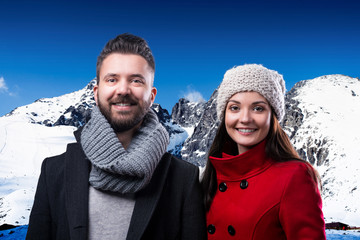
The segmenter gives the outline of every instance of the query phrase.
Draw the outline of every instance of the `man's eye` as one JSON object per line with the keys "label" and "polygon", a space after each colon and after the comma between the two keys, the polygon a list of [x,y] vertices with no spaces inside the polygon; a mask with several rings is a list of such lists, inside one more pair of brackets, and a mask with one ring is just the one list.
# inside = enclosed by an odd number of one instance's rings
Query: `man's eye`
{"label": "man's eye", "polygon": [[132,81],[135,83],[143,83],[143,80],[141,79],[133,79]]}
{"label": "man's eye", "polygon": [[106,80],[108,82],[112,82],[110,83],[116,82],[116,79],[111,78]]}

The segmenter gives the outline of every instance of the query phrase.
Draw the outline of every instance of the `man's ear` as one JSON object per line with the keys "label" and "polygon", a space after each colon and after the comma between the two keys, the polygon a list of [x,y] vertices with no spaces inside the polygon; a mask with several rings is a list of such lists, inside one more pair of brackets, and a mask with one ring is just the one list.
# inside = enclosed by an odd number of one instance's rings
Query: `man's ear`
{"label": "man's ear", "polygon": [[151,102],[151,106],[153,104],[157,93],[157,89],[154,87],[152,87],[151,92],[151,96],[150,98]]}
{"label": "man's ear", "polygon": [[98,104],[98,85],[95,85],[93,89],[94,97],[94,98],[97,106]]}

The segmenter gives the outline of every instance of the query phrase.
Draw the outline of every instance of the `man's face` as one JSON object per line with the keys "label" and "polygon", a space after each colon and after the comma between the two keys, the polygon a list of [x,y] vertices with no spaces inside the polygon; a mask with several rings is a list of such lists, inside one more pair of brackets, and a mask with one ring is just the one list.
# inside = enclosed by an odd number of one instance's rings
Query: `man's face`
{"label": "man's face", "polygon": [[94,88],[94,95],[96,103],[103,114],[117,133],[126,131],[138,126],[141,124],[143,118],[154,101],[157,91],[152,85],[154,75],[153,71],[143,57],[133,54],[128,54],[112,53],[105,58],[100,69],[98,86],[97,84]]}

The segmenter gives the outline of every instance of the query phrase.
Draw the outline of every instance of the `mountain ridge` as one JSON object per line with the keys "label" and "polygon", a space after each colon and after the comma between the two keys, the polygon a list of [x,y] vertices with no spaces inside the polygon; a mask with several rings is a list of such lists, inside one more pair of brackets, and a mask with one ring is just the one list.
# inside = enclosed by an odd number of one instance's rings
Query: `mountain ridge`
{"label": "mountain ridge", "polygon": [[[341,221],[350,224],[360,226],[360,207],[356,200],[360,198],[359,182],[358,178],[360,171],[360,151],[356,147],[360,142],[360,137],[353,133],[360,132],[356,119],[360,118],[360,79],[337,74],[324,76],[298,82],[286,94],[286,114],[281,124],[301,157],[312,164],[319,171],[323,184],[324,213],[327,222],[334,221]],[[0,179],[20,196],[27,194],[27,200],[32,198],[28,196],[33,194],[42,159],[47,154],[57,154],[64,150],[67,142],[74,141],[71,131],[85,124],[90,115],[91,109],[95,105],[92,90],[96,80],[91,80],[88,85],[78,91],[57,97],[40,99],[31,104],[19,107],[0,118],[0,125],[4,126],[0,132],[0,136],[8,136],[0,139],[0,162],[5,168],[0,174]],[[170,136],[169,152],[182,159],[198,166],[204,166],[206,161],[206,154],[216,133],[218,123],[216,115],[216,104],[217,88],[207,102],[195,103],[185,99],[181,99],[174,105],[171,114],[159,104],[153,104],[152,108],[157,114],[161,123],[165,126]],[[40,136],[28,144],[40,150],[35,154],[31,155],[30,164],[21,162],[21,158],[30,158],[25,154],[21,154],[12,149],[19,145],[12,133],[18,129],[33,129],[37,129],[31,134],[22,137],[32,139],[34,134]],[[10,208],[14,209],[10,203],[5,204],[7,197],[11,192],[3,187],[0,191],[4,196],[0,196],[0,220],[13,219],[9,217]],[[49,139],[54,139],[58,143],[57,147],[52,146]],[[27,165],[32,171],[26,171],[19,165]],[[19,188],[16,184],[33,187],[23,189]],[[25,184],[23,179],[30,179],[31,184]],[[26,223],[27,215],[22,213]],[[43,145],[37,145],[32,142],[39,142]],[[21,171],[27,172],[24,177]],[[20,169],[15,171],[5,169]],[[17,224],[7,221],[8,224]],[[60,138],[55,137],[62,134]]]}

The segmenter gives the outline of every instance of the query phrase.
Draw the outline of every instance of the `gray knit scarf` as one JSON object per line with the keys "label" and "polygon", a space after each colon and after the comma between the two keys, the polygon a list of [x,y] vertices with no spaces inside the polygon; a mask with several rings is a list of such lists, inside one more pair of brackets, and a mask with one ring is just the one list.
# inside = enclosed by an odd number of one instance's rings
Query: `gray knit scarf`
{"label": "gray knit scarf", "polygon": [[92,166],[89,179],[90,184],[97,189],[123,193],[134,193],[145,187],[149,182],[156,167],[166,150],[169,142],[169,136],[165,128],[160,124],[154,111],[150,109],[144,118],[142,125],[133,137],[129,147],[125,150],[116,135],[110,124],[102,114],[96,105],[92,111],[90,120],[84,127],[81,133],[81,145]]}

